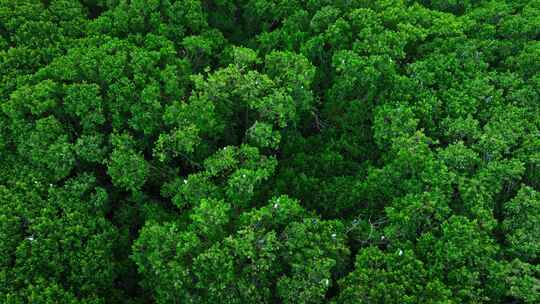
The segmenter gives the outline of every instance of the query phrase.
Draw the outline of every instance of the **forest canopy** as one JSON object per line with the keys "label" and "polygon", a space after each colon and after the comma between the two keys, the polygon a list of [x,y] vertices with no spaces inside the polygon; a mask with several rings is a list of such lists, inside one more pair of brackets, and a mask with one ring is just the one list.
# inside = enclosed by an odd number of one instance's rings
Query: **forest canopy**
{"label": "forest canopy", "polygon": [[540,303],[540,0],[97,0],[0,0],[0,303],[138,304],[147,303],[344,303]]}

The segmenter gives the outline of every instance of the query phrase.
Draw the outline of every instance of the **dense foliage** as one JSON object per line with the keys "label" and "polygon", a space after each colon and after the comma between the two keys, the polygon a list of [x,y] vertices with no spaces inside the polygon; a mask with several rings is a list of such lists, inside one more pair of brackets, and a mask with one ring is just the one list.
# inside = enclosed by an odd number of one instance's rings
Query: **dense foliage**
{"label": "dense foliage", "polygon": [[540,303],[540,0],[285,0],[0,0],[0,303],[442,303]]}

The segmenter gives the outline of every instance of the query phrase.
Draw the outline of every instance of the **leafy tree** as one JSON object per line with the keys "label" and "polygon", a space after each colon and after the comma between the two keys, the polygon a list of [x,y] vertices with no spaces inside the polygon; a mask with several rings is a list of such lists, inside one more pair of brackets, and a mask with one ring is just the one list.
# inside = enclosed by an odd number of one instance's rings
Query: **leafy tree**
{"label": "leafy tree", "polygon": [[540,1],[372,0],[234,0],[0,0],[0,303],[536,303],[540,301],[539,239],[540,187]]}
{"label": "leafy tree", "polygon": [[505,219],[503,225],[509,245],[508,249],[512,255],[526,261],[535,261],[540,253],[540,243],[538,229],[538,208],[540,208],[539,193],[533,189],[527,186],[523,186],[515,197],[504,206]]}

